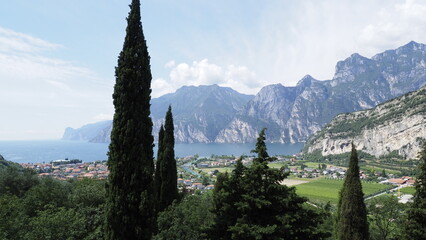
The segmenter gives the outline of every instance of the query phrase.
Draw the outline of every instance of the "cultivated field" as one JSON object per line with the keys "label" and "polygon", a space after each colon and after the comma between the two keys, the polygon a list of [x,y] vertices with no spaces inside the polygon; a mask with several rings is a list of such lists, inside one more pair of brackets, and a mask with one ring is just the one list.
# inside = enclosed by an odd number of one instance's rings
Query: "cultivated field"
{"label": "cultivated field", "polygon": [[413,187],[404,187],[406,188],[402,188],[401,187],[400,192],[404,194],[409,194],[413,195],[415,192],[415,188]]}
{"label": "cultivated field", "polygon": [[[295,186],[298,194],[306,197],[310,200],[314,202],[322,202],[324,203],[329,202],[332,204],[337,204],[338,200],[338,194],[343,184],[343,180],[334,180],[330,179],[320,178],[320,179],[298,185]],[[372,183],[362,182],[364,195],[369,195],[386,189],[390,187],[389,185],[385,185],[377,183]]]}
{"label": "cultivated field", "polygon": [[295,179],[286,179],[281,183],[288,186],[293,186],[305,183],[308,183],[308,181],[299,180]]}

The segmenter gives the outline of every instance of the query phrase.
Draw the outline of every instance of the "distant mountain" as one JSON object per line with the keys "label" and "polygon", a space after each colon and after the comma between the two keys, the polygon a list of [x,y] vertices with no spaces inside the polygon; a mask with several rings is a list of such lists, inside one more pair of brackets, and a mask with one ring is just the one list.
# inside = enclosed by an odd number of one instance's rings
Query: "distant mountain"
{"label": "distant mountain", "polygon": [[112,121],[103,121],[101,122],[84,125],[83,127],[76,129],[70,127],[66,128],[64,134],[62,138],[62,140],[69,140],[86,141],[90,141],[97,137],[103,130],[112,124]]}
{"label": "distant mountain", "polygon": [[286,87],[279,84],[266,86],[247,104],[243,110],[237,114],[228,126],[219,133],[216,142],[254,142],[256,135],[263,127],[269,128],[267,135],[268,141],[279,142],[296,142],[305,141],[309,136],[318,131],[337,114],[371,108],[383,102],[408,92],[416,90],[426,84],[426,49],[424,44],[412,42],[395,50],[388,50],[369,59],[355,53],[343,61],[337,62],[335,75],[332,80],[318,81],[307,75],[294,87]]}
{"label": "distant mountain", "polygon": [[[246,103],[253,98],[253,96],[239,93],[230,88],[213,85],[208,86],[185,86],[179,89],[174,93],[167,94],[158,98],[151,99],[151,116],[154,124],[153,133],[156,139],[160,125],[164,122],[165,114],[169,105],[172,106],[175,128],[176,142],[184,142],[188,143],[201,142],[213,142],[220,130],[224,128],[235,115],[239,111],[243,108]],[[66,129],[63,139],[72,140],[85,140],[93,142],[109,142],[112,125],[112,121],[107,121],[95,125],[91,124],[78,129]]]}
{"label": "distant mountain", "polygon": [[[222,143],[241,142],[254,142],[260,130],[265,127],[269,129],[266,133],[268,142],[302,142],[307,140],[309,136],[318,131],[340,113],[352,112],[371,108],[386,101],[411,91],[415,91],[426,84],[426,45],[412,42],[394,50],[389,50],[376,55],[370,59],[354,53],[348,58],[337,63],[334,77],[330,80],[320,81],[308,75],[301,79],[295,87],[286,87],[280,84],[269,85],[264,87],[254,96],[240,94],[232,89],[216,86],[182,87],[174,93],[165,95],[159,98],[152,99],[152,117],[154,124],[154,136],[158,134],[158,129],[167,110],[168,105],[172,104],[175,126],[176,142],[184,142],[188,143],[199,142],[205,143],[212,142]],[[81,138],[99,142],[109,141],[111,124],[98,131],[98,134],[82,134]]]}
{"label": "distant mountain", "polygon": [[415,158],[420,150],[422,142],[426,140],[426,86],[418,90],[386,102],[371,109],[338,115],[320,131],[313,135],[309,140],[305,146],[305,152],[310,153],[317,151],[323,155],[338,154],[351,151],[351,144],[352,140],[358,149],[368,153],[377,157],[392,153],[396,153],[406,158]]}

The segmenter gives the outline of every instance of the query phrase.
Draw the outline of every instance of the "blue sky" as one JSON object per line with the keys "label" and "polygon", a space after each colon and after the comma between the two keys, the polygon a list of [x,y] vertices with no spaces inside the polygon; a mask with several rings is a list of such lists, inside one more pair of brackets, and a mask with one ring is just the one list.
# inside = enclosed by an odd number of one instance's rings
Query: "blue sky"
{"label": "blue sky", "polygon": [[[281,0],[235,0],[231,1],[183,0],[150,0],[142,2],[142,22],[151,58],[153,98],[173,91],[184,85],[217,84],[230,87],[244,93],[254,94],[262,87],[269,84],[280,83],[286,86],[294,86],[304,75],[309,74],[318,80],[332,79],[336,62],[344,59],[356,52],[368,57],[388,49],[396,48],[412,40],[426,44],[426,2],[419,0],[363,0],[357,1],[341,0]],[[1,111],[0,140],[45,139],[59,139],[67,126],[78,128],[84,124],[112,118],[114,112],[111,96],[115,79],[114,69],[123,42],[130,0],[40,0],[36,1],[15,0],[3,3],[0,12],[0,107]]]}

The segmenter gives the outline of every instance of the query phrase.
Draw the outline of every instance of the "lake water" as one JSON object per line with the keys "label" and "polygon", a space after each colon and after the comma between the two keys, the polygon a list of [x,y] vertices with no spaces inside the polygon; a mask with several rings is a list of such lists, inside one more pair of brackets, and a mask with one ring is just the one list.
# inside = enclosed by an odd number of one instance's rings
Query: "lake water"
{"label": "lake water", "polygon": [[[34,163],[49,162],[53,160],[64,159],[80,159],[87,162],[107,159],[108,143],[92,143],[76,141],[48,140],[44,141],[0,141],[0,154],[7,160],[20,163]],[[199,156],[224,155],[232,155],[236,156],[245,155],[251,155],[250,151],[255,147],[255,143],[244,143],[220,144],[214,143],[206,144],[197,143],[193,144],[175,144],[175,153],[176,157],[183,157],[198,154]],[[269,155],[291,155],[299,152],[303,147],[303,143],[288,144],[272,143],[268,143],[267,146]]]}

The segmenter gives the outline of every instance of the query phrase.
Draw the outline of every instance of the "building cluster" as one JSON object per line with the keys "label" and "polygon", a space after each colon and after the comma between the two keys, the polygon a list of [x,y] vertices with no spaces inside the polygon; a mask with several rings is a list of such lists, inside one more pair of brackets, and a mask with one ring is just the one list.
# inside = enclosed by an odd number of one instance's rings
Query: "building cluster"
{"label": "building cluster", "polygon": [[178,178],[177,182],[179,187],[180,188],[184,188],[188,190],[210,190],[214,189],[214,185],[204,185],[197,179],[196,178],[192,179],[188,179]]}
{"label": "building cluster", "polygon": [[[221,158],[207,159],[199,161],[196,165],[197,168],[215,168],[226,167],[230,166],[235,165],[238,159],[239,158],[232,157],[228,157],[230,158]],[[243,164],[247,164],[251,162],[254,159],[252,158],[247,158],[242,160]]]}
{"label": "building cluster", "polygon": [[[39,176],[50,177],[61,180],[80,179],[86,178],[101,179],[107,179],[109,172],[108,168],[105,162],[76,163],[70,163],[61,160],[57,160],[50,163],[22,163],[21,166],[27,168],[35,170],[39,175]],[[198,178],[187,179],[179,178],[178,183],[179,188],[184,188],[189,191],[202,190],[210,190],[214,189],[214,185],[203,185]]]}
{"label": "building cluster", "polygon": [[106,179],[109,173],[107,166],[104,162],[78,163],[65,163],[57,164],[61,161],[57,160],[50,163],[25,163],[21,164],[22,167],[32,169],[38,172],[39,176],[46,176],[54,178],[61,180],[78,179],[87,178],[102,179]]}
{"label": "building cluster", "polygon": [[415,179],[412,177],[406,176],[404,176],[400,178],[392,178],[379,182],[385,184],[389,184],[401,186],[401,185],[408,186],[413,186],[415,182]]}

